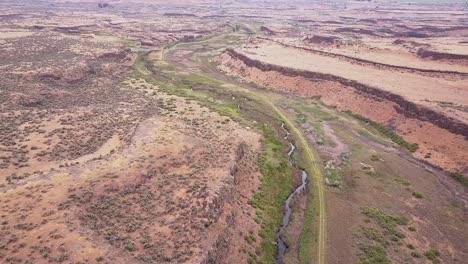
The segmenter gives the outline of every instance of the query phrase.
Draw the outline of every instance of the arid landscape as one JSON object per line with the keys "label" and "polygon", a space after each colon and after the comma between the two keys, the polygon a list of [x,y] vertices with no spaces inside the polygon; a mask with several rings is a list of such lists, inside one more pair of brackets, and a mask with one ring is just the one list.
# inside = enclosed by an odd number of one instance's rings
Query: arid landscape
{"label": "arid landscape", "polygon": [[0,263],[232,263],[312,263],[316,264],[465,263],[468,256],[468,4],[462,1],[285,1],[269,0],[265,1],[55,0],[4,0],[0,2]]}

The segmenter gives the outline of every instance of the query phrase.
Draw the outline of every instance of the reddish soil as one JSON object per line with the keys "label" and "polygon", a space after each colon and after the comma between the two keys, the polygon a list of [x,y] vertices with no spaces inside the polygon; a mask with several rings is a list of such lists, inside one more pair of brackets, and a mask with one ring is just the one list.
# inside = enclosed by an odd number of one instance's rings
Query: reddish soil
{"label": "reddish soil", "polygon": [[468,171],[468,167],[465,162],[468,158],[468,143],[463,135],[458,135],[437,126],[428,121],[423,121],[409,117],[397,111],[396,103],[384,98],[379,98],[362,92],[351,86],[347,86],[335,81],[312,80],[299,75],[291,76],[282,72],[280,68],[268,71],[257,67],[249,61],[245,62],[231,52],[227,52],[219,57],[220,69],[231,75],[239,77],[246,81],[255,83],[267,89],[309,97],[319,96],[326,105],[333,106],[340,110],[350,110],[377,122],[392,125],[405,140],[419,144],[419,149],[414,155],[421,158],[431,152],[431,158],[426,161],[448,170]]}

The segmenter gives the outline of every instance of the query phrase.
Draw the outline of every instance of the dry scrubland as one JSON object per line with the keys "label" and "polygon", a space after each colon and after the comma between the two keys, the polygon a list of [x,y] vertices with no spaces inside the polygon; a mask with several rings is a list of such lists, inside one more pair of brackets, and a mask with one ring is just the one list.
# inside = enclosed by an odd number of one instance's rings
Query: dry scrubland
{"label": "dry scrubland", "polygon": [[[299,170],[316,161],[307,159],[298,136],[303,136],[314,151],[321,173],[309,176],[307,189],[292,201],[293,214],[284,236],[289,246],[283,259],[288,263],[309,263],[317,255],[314,234],[319,207],[326,209],[326,263],[461,263],[468,255],[465,246],[468,238],[466,177],[468,170],[468,10],[463,4],[419,4],[350,1],[341,3],[305,2],[227,2],[118,0],[28,1],[1,1],[0,7],[0,263],[269,263],[277,255],[274,234],[282,218],[283,200],[300,181]],[[286,120],[299,131],[286,140],[281,124]],[[317,201],[317,185],[325,186],[325,205]],[[299,147],[289,163],[287,156],[291,141]],[[281,119],[273,112],[282,111]]]}
{"label": "dry scrubland", "polygon": [[[54,15],[41,15],[48,5],[14,2],[1,4],[0,45],[1,62],[0,101],[0,215],[1,219],[0,242],[0,263],[127,263],[138,262],[161,263],[187,263],[209,261],[217,242],[234,231],[242,240],[231,248],[233,257],[241,253],[240,247],[251,247],[240,234],[259,230],[253,219],[254,209],[246,203],[260,184],[256,162],[259,149],[259,135],[236,124],[228,117],[219,115],[191,101],[162,92],[157,86],[132,75],[137,50],[141,45],[161,47],[178,40],[195,39],[214,28],[168,14],[145,15],[102,13],[95,2],[86,6],[54,4]],[[247,258],[245,253],[237,259]]]}

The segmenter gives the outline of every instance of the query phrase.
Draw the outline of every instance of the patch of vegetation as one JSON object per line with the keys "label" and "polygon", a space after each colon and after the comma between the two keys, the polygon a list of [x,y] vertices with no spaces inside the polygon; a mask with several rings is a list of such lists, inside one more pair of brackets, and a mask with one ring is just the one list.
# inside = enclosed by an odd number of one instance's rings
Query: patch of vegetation
{"label": "patch of vegetation", "polygon": [[440,256],[440,252],[436,249],[431,249],[424,252],[424,257],[425,255],[427,259],[431,260],[433,264],[437,264],[441,262],[440,261],[438,258]]}
{"label": "patch of vegetation", "polygon": [[455,180],[461,183],[464,187],[468,188],[468,178],[462,174],[457,172],[455,173],[450,173],[450,175],[449,176]]}
{"label": "patch of vegetation", "polygon": [[299,124],[303,124],[307,122],[305,121],[307,121],[305,116],[299,112],[297,112],[296,115],[296,120]]}
{"label": "patch of vegetation", "polygon": [[259,164],[262,175],[260,190],[254,196],[250,203],[256,208],[257,222],[262,226],[259,234],[262,240],[260,245],[263,259],[263,263],[274,263],[274,257],[276,253],[275,233],[282,220],[282,212],[283,204],[289,193],[292,187],[291,177],[290,179],[291,170],[290,166],[283,152],[283,145],[275,131],[272,127],[264,123],[259,125],[263,132],[264,138],[264,147],[259,157]]}
{"label": "patch of vegetation", "polygon": [[412,183],[408,180],[399,178],[396,178],[395,181],[400,183],[405,186],[410,186],[411,184]]}
{"label": "patch of vegetation", "polygon": [[412,251],[411,254],[412,257],[417,258],[421,258],[421,256],[422,256],[420,252],[416,251]]}
{"label": "patch of vegetation", "polygon": [[377,154],[372,154],[371,159],[370,157],[371,161],[380,161],[380,156]]}
{"label": "patch of vegetation", "polygon": [[386,251],[382,246],[376,245],[360,244],[359,248],[361,252],[358,263],[361,264],[390,264],[391,262],[388,256],[387,255]]}
{"label": "patch of vegetation", "polygon": [[[314,231],[313,227],[314,221],[314,212],[316,211],[314,205],[314,195],[307,195],[307,203],[304,215],[303,229],[300,237],[299,250],[299,255],[300,263],[310,263],[311,255],[312,254],[311,250],[315,241],[314,238]],[[314,188],[312,184],[307,184],[307,189],[309,193],[313,194]]]}
{"label": "patch of vegetation", "polygon": [[406,141],[400,136],[394,132],[391,128],[389,128],[384,125],[369,119],[360,115],[347,110],[348,111],[343,111],[345,112],[358,120],[368,124],[374,128],[378,131],[383,135],[390,139],[397,144],[411,152],[413,152],[417,151],[419,147],[418,144],[414,143],[410,143]]}
{"label": "patch of vegetation", "polygon": [[252,234],[250,234],[245,236],[244,235],[244,239],[250,244],[252,244],[256,242],[256,239],[254,235]]}
{"label": "patch of vegetation", "polygon": [[[400,240],[406,237],[405,235],[397,230],[397,226],[402,225],[407,225],[409,221],[407,217],[403,216],[394,216],[386,214],[382,210],[374,208],[363,208],[362,213],[368,217],[365,222],[370,223],[372,219],[381,229],[381,231],[372,227],[363,227],[358,234],[358,238],[365,238],[365,241],[358,244],[358,248],[360,249],[359,259],[359,263],[391,263],[389,258],[387,255],[387,251],[390,246],[395,245],[399,246],[404,245]],[[411,244],[406,244],[406,247],[413,250],[416,248]]]}
{"label": "patch of vegetation", "polygon": [[362,234],[368,239],[376,242],[385,247],[389,244],[388,243],[385,239],[383,235],[377,230],[373,228],[362,228]]}
{"label": "patch of vegetation", "polygon": [[325,181],[325,183],[329,186],[336,187],[340,187],[342,183],[341,177],[340,176],[336,169],[334,160],[331,160],[327,162],[324,168],[325,176],[326,176]]}
{"label": "patch of vegetation", "polygon": [[397,225],[407,225],[409,221],[408,217],[402,216],[392,216],[385,213],[379,209],[373,208],[363,208],[362,213],[368,217],[376,221],[377,224],[383,229],[385,234],[400,238],[404,238],[404,234],[400,233],[397,229]]}
{"label": "patch of vegetation", "polygon": [[422,199],[423,198],[423,194],[419,192],[412,192],[412,194],[415,198]]}

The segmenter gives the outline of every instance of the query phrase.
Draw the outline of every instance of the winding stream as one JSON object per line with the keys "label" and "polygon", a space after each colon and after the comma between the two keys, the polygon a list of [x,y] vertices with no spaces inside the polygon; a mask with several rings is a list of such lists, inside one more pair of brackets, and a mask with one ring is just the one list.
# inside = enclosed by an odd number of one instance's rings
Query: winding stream
{"label": "winding stream", "polygon": [[[285,211],[283,217],[282,223],[275,236],[275,241],[276,239],[278,249],[277,250],[277,255],[275,259],[275,264],[281,264],[285,253],[288,247],[287,243],[282,239],[282,234],[289,223],[292,212],[291,203],[295,195],[300,193],[304,190],[306,185],[307,173],[303,170],[301,170],[302,174],[302,181],[300,185],[296,188],[294,190],[288,197],[285,202]],[[297,147],[291,142],[289,141],[291,148],[287,155],[289,160],[290,164],[292,164],[292,156]],[[286,133],[284,139],[288,139],[290,134],[286,128],[284,123],[282,123],[281,127]]]}
{"label": "winding stream", "polygon": [[285,127],[284,121],[281,125],[281,127],[286,133],[284,139],[288,139],[290,134],[290,133]]}

